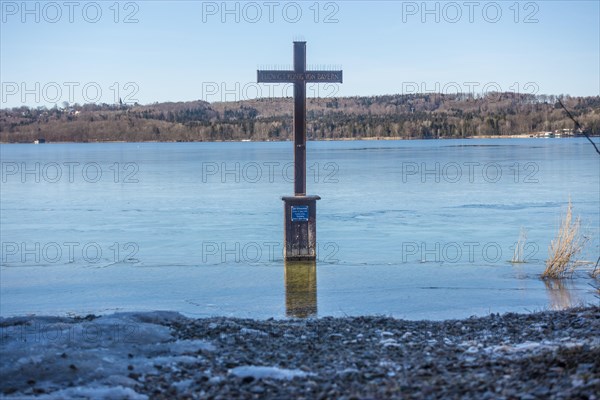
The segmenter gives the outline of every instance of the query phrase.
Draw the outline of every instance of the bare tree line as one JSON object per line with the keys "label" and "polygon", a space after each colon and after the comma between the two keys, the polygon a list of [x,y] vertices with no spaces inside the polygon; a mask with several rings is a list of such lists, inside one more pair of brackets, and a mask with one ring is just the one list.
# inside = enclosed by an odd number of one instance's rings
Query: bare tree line
{"label": "bare tree line", "polygon": [[[600,96],[584,97],[529,95],[510,93],[494,93],[478,98],[467,95],[424,94],[309,99],[307,117],[308,138],[314,140],[376,138],[461,138],[494,135],[533,134],[574,129],[573,123],[557,102],[559,98],[591,135],[600,135]],[[30,108],[24,107],[0,110],[0,141],[5,142],[31,142],[40,138],[55,142],[130,141],[170,141],[287,140],[292,136],[292,101],[288,98],[274,98],[210,104],[202,101],[142,105],[122,105],[92,104],[45,108]]]}

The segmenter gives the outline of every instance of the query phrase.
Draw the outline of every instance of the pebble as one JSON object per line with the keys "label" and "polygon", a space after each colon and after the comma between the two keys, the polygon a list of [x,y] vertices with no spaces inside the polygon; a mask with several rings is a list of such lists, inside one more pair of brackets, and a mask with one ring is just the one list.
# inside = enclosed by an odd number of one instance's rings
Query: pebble
{"label": "pebble", "polygon": [[[546,398],[575,398],[600,399],[600,307],[587,307],[561,311],[547,311],[529,314],[512,313],[454,321],[411,321],[382,317],[363,317],[273,320],[260,320],[225,318],[185,319],[165,322],[177,340],[202,340],[214,344],[216,350],[202,353],[203,369],[182,361],[175,366],[159,365],[153,371],[128,371],[133,390],[152,399],[244,399],[249,398],[272,399],[346,399],[421,398],[436,399],[455,398],[478,399],[515,398],[527,399]],[[283,381],[270,378],[246,379],[227,373],[230,368],[247,365],[306,371],[306,375]],[[11,394],[14,389],[0,384],[0,397]],[[22,395],[32,393],[38,382],[32,379],[30,392],[22,391]],[[135,343],[123,351],[135,353]],[[67,347],[65,354],[73,356]]]}

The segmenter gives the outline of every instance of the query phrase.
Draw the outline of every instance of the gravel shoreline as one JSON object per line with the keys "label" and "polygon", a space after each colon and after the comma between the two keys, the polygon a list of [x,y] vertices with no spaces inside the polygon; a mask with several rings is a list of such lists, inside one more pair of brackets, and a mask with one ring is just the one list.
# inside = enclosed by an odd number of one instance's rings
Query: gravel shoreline
{"label": "gravel shoreline", "polygon": [[[600,393],[600,307],[587,307],[560,311],[548,311],[529,314],[494,314],[484,317],[442,321],[411,321],[382,317],[369,317],[274,320],[259,320],[228,318],[189,319],[172,312],[126,313],[105,317],[89,316],[85,318],[27,317],[0,319],[2,331],[1,393],[8,398],[69,398],[196,399],[259,399],[360,399],[419,398],[528,399],[567,398],[596,399]],[[96,335],[94,343],[78,340],[33,342],[34,326],[41,323],[75,332],[75,327],[115,327],[115,321],[130,323],[133,340],[115,340],[114,331],[107,339]]]}

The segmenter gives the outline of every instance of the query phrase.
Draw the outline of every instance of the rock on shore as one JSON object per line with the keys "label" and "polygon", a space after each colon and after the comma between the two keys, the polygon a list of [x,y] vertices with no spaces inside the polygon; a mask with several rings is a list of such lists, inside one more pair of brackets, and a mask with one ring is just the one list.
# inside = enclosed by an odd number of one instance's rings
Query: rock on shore
{"label": "rock on shore", "polygon": [[598,398],[600,391],[600,307],[589,307],[562,311],[550,311],[528,314],[508,314],[439,322],[400,320],[384,317],[327,318],[300,320],[259,320],[226,318],[190,319],[173,312],[125,313],[74,318],[56,317],[20,317],[0,319],[1,336],[0,393],[7,398],[32,397],[46,399],[80,398],[133,399],[211,398],[218,399],[253,398],[359,399],[366,398],[461,398],[492,399]]}

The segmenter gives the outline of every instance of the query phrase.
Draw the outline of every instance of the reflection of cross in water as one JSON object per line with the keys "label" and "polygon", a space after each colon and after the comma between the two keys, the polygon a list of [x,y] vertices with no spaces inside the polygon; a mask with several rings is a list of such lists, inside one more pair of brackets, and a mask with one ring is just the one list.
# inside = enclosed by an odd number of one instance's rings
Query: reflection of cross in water
{"label": "reflection of cross in water", "polygon": [[294,83],[294,161],[295,165],[294,186],[296,196],[302,196],[306,195],[306,82],[325,83],[342,83],[342,71],[306,71],[306,42],[294,42],[294,70],[282,71],[284,70],[257,70],[257,83]]}
{"label": "reflection of cross in water", "polygon": [[287,317],[302,318],[312,317],[317,315],[317,294],[316,271],[316,263],[310,261],[306,262],[286,262],[284,272],[286,304],[286,313]]}

